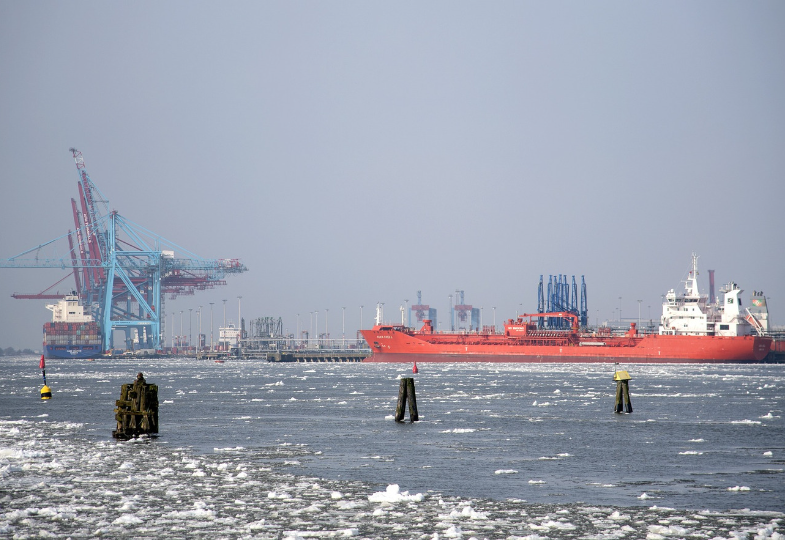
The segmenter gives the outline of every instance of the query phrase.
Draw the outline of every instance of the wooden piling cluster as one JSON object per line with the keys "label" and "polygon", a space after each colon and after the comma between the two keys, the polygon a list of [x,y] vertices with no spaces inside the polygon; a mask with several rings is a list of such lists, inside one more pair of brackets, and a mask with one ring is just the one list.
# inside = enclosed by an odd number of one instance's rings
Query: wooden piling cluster
{"label": "wooden piling cluster", "polygon": [[116,401],[115,416],[117,423],[117,429],[112,432],[113,437],[125,440],[143,435],[154,435],[158,433],[158,386],[153,384],[147,384],[142,374],[139,373],[135,382],[131,384],[123,384],[121,388],[121,398]]}
{"label": "wooden piling cluster", "polygon": [[399,393],[395,417],[395,421],[400,422],[404,420],[406,402],[408,401],[410,421],[414,422],[419,420],[417,408],[414,381],[414,379],[410,377],[400,379]]}
{"label": "wooden piling cluster", "polygon": [[627,412],[625,413],[632,413],[633,411],[630,398],[629,387],[629,381],[631,378],[627,371],[616,371],[614,374],[614,379],[617,383],[615,404],[614,411],[617,413]]}

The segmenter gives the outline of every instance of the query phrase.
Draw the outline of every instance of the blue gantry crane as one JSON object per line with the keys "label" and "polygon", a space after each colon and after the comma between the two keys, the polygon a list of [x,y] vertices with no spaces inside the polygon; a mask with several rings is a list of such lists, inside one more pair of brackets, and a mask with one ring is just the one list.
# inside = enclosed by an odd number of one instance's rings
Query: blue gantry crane
{"label": "blue gantry crane", "polygon": [[[587,293],[585,279],[581,275],[580,307],[578,303],[578,290],[574,274],[572,277],[571,288],[566,275],[558,275],[549,275],[546,294],[542,275],[541,274],[538,290],[538,313],[569,312],[573,313],[579,317],[580,327],[586,327],[588,323]],[[562,318],[549,318],[540,317],[537,324],[539,328],[562,329],[569,328],[569,322]]]}
{"label": "blue gantry crane", "polygon": [[[75,230],[0,262],[0,268],[61,268],[73,274],[76,292],[86,309],[101,326],[104,349],[114,349],[114,330],[123,331],[127,342],[138,344],[138,348],[160,350],[163,340],[166,293],[172,299],[180,295],[193,295],[195,290],[204,290],[225,284],[225,275],[246,272],[246,266],[238,259],[204,259],[108,209],[106,200],[87,174],[82,153],[71,147],[79,176],[79,204],[71,199]],[[14,294],[15,299],[60,299],[63,295],[45,292],[35,294]]]}
{"label": "blue gantry crane", "polygon": [[[451,330],[464,329],[480,331],[480,309],[466,304],[464,298],[464,290],[455,289],[455,305],[451,305]],[[466,327],[468,321],[468,329]]]}

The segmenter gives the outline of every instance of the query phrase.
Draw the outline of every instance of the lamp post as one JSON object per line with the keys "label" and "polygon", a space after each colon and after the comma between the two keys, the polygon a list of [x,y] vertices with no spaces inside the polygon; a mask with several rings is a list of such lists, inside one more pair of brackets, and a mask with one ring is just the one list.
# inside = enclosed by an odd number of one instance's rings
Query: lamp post
{"label": "lamp post", "polygon": [[238,349],[240,344],[240,340],[242,339],[241,306],[241,300],[242,296],[237,296],[238,302]]}
{"label": "lamp post", "polygon": [[182,347],[183,327],[183,310],[180,310],[181,319],[180,322],[180,333],[178,336],[178,347]]}
{"label": "lamp post", "polygon": [[621,302],[622,298],[620,295],[619,300],[619,319],[620,325],[622,325],[623,327],[622,320],[622,315]]}
{"label": "lamp post", "polygon": [[[226,329],[225,331],[226,325],[226,305],[227,299],[222,299],[223,305],[223,325],[224,333],[223,338],[224,336],[224,343],[226,340],[226,333],[225,335]],[[219,331],[219,342],[221,336]]]}
{"label": "lamp post", "polygon": [[199,328],[198,333],[196,348],[197,357],[198,356],[201,343],[202,327],[202,307],[200,304],[198,311],[198,323],[199,321],[198,328]]}
{"label": "lamp post", "polygon": [[496,308],[497,307],[493,306],[493,319],[494,333],[496,330]]}
{"label": "lamp post", "polygon": [[314,313],[315,327],[316,347],[318,350],[319,346],[319,342],[318,325],[318,310],[315,310]]}
{"label": "lamp post", "polygon": [[211,352],[214,348],[213,341],[213,306],[214,302],[210,302],[210,348]]}
{"label": "lamp post", "polygon": [[329,349],[329,343],[330,344],[329,340],[328,319],[329,309],[325,308],[325,335],[327,340],[326,343]]}
{"label": "lamp post", "polygon": [[188,344],[189,348],[191,347],[193,342],[192,339],[192,308],[189,308],[189,340]]}
{"label": "lamp post", "polygon": [[637,300],[639,308],[638,319],[638,327],[640,327],[641,321],[641,306],[642,300],[638,299],[640,300]]}
{"label": "lamp post", "polygon": [[448,294],[448,298],[450,309],[450,331],[454,331],[454,323],[453,302],[453,298],[451,293],[449,296]]}
{"label": "lamp post", "polygon": [[342,307],[342,343],[341,348],[345,350],[345,307]]}
{"label": "lamp post", "polygon": [[175,316],[175,312],[172,312],[172,328],[171,332],[172,332],[170,343],[171,341],[171,348],[174,348],[174,328]]}

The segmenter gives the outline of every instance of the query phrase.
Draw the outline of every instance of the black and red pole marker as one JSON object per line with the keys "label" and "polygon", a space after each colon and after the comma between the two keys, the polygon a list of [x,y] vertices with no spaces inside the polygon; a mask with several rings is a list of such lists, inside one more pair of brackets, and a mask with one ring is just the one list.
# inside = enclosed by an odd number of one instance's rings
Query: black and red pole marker
{"label": "black and red pole marker", "polygon": [[47,385],[46,381],[45,366],[45,358],[42,353],[40,360],[39,366],[42,371],[43,381],[44,385],[41,389],[40,394],[41,392],[41,399],[46,400],[51,399],[52,395],[51,390]]}

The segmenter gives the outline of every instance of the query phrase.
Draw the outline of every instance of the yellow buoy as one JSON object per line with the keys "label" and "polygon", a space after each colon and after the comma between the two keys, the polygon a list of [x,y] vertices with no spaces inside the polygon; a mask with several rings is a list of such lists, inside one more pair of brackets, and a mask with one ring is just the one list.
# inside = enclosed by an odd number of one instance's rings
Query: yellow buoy
{"label": "yellow buoy", "polygon": [[41,390],[41,398],[42,400],[46,400],[51,399],[52,395],[51,390],[47,385],[44,385]]}

